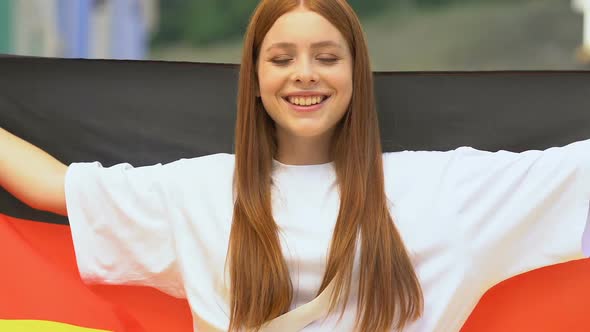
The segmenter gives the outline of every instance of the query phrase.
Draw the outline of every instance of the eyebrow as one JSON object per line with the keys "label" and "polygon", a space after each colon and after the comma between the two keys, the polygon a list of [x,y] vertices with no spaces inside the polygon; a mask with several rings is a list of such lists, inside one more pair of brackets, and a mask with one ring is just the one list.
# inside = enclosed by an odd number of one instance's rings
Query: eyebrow
{"label": "eyebrow", "polygon": [[[343,48],[340,44],[333,41],[322,41],[311,44],[311,48],[314,49],[328,47],[332,47]],[[269,48],[266,49],[267,52],[273,48],[282,48],[293,49],[297,47],[294,43],[284,42],[273,43]]]}

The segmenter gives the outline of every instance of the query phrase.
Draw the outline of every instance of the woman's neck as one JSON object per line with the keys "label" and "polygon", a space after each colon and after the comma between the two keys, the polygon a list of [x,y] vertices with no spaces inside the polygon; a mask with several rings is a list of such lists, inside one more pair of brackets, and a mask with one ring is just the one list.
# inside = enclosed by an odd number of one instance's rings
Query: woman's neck
{"label": "woman's neck", "polygon": [[298,137],[279,132],[277,132],[278,149],[276,160],[284,164],[291,165],[307,165],[324,164],[331,161],[330,157],[331,133],[327,133],[321,136],[309,137]]}

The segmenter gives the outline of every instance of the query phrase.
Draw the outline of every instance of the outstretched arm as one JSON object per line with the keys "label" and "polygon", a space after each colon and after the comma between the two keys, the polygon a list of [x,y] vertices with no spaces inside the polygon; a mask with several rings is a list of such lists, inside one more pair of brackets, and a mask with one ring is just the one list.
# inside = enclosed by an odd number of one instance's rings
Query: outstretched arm
{"label": "outstretched arm", "polygon": [[47,211],[62,215],[67,217],[64,188],[64,182],[67,166],[39,148],[12,134],[0,127],[0,185],[13,195],[24,203],[35,209]]}

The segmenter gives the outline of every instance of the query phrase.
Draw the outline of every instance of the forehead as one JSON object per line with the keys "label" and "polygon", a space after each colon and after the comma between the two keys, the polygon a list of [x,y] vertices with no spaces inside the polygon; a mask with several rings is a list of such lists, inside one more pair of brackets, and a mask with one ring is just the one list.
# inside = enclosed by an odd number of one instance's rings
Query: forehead
{"label": "forehead", "polygon": [[281,43],[288,42],[302,47],[311,45],[318,42],[325,41],[332,41],[340,45],[341,47],[346,48],[346,42],[340,31],[325,18],[318,13],[304,9],[298,9],[287,13],[277,19],[263,40],[262,46],[263,52],[269,46],[275,43]]}

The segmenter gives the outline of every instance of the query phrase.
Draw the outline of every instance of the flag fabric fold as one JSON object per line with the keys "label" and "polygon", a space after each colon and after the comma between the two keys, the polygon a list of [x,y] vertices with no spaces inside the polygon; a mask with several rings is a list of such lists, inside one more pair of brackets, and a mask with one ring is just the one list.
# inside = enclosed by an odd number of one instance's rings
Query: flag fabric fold
{"label": "flag fabric fold", "polygon": [[538,332],[566,331],[571,332],[585,332],[590,331],[590,316],[587,311],[590,306],[590,258],[584,258],[544,267],[518,275],[503,281],[488,290],[481,299],[463,326],[461,332],[531,331]]}
{"label": "flag fabric fold", "polygon": [[[20,331],[45,330],[60,332],[94,332],[117,331],[129,332],[158,331],[192,331],[191,313],[187,302],[146,287],[102,285],[86,285],[81,280],[77,270],[74,250],[69,226],[19,219],[0,214],[0,295],[0,330]],[[586,315],[590,302],[590,259],[586,258],[545,267],[513,277],[496,285],[486,292],[465,323],[461,332],[482,332],[503,330],[518,331],[548,331],[565,330],[573,332],[590,330],[590,315]]]}
{"label": "flag fabric fold", "polygon": [[82,282],[78,273],[70,230],[68,226],[18,219],[0,214],[0,263],[2,267],[0,274],[0,327],[12,326],[11,331],[20,325],[60,323],[74,326],[67,329],[76,327],[99,330],[132,332],[147,331],[192,331],[191,314],[186,300],[177,299],[153,289],[145,287],[105,285],[87,285]]}

